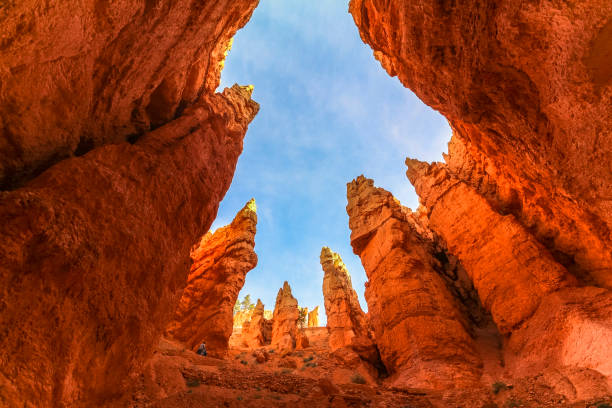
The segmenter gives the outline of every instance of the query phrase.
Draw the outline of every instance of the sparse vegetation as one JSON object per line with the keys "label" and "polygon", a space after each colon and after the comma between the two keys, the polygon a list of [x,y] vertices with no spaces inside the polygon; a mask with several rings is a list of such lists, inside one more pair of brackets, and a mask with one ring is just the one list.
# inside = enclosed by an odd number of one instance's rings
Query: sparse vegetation
{"label": "sparse vegetation", "polygon": [[352,382],[356,384],[366,384],[366,380],[362,375],[358,373],[354,373],[351,377],[351,382]]}
{"label": "sparse vegetation", "polygon": [[243,399],[243,397],[241,396],[237,396],[237,400],[240,401],[244,400]]}
{"label": "sparse vegetation", "polygon": [[246,365],[248,365],[248,362],[245,360],[241,360],[241,364]]}
{"label": "sparse vegetation", "polygon": [[269,351],[268,349],[268,353],[272,354],[276,351],[274,349],[270,349]]}
{"label": "sparse vegetation", "polygon": [[612,408],[612,404],[611,406],[609,403],[604,402],[600,402],[595,404],[596,408]]}
{"label": "sparse vegetation", "polygon": [[498,381],[493,384],[492,385],[492,390],[494,394],[498,394],[500,391],[509,389],[508,388],[508,386],[504,383]]}
{"label": "sparse vegetation", "polygon": [[517,408],[523,405],[523,403],[522,401],[517,399],[512,398],[508,400],[507,400],[504,406],[506,407],[504,408]]}
{"label": "sparse vegetation", "polygon": [[313,360],[314,358],[314,356],[309,356],[311,357],[307,357],[303,359],[303,362],[307,363],[308,362]]}
{"label": "sparse vegetation", "polygon": [[308,362],[310,363],[306,363],[305,366],[308,367],[317,367],[317,364],[313,362]]}
{"label": "sparse vegetation", "polygon": [[307,314],[308,312],[306,308],[303,308],[298,306],[299,313],[298,322],[297,320],[298,326],[298,327],[303,328],[304,328],[306,324]]}
{"label": "sparse vegetation", "polygon": [[195,379],[189,378],[187,380],[186,378],[186,383],[187,387],[196,387],[200,386],[201,383],[199,379]]}

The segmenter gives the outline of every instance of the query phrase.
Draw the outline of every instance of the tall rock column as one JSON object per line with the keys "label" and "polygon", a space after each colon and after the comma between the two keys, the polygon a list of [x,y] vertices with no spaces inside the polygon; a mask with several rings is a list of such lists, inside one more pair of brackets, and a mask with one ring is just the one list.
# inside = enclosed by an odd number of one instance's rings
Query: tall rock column
{"label": "tall rock column", "polygon": [[340,256],[327,247],[323,247],[320,256],[320,261],[324,274],[322,287],[327,318],[327,326],[329,330],[329,345],[332,352],[338,349],[346,347],[356,352],[364,359],[376,364],[378,358],[378,352],[369,332],[369,328],[365,313],[362,310],[358,300],[357,294],[353,288],[350,275]]}
{"label": "tall rock column", "polygon": [[319,327],[319,318],[318,316],[319,306],[316,306],[313,310],[308,313],[308,327]]}
{"label": "tall rock column", "polygon": [[469,324],[465,315],[443,279],[434,268],[435,263],[430,232],[417,221],[415,216],[388,192],[373,185],[373,181],[360,176],[347,185],[349,225],[351,231],[351,244],[355,253],[360,257],[368,278],[365,295],[368,305],[368,312],[383,363],[392,376],[393,383],[399,386],[440,389],[468,386],[472,386],[479,381],[482,365],[469,332]]}
{"label": "tall rock column", "polygon": [[241,339],[244,345],[251,348],[258,348],[265,345],[266,339],[265,330],[266,320],[264,317],[264,306],[260,299],[258,299],[256,306],[252,312],[250,321],[245,323],[242,330]]}
{"label": "tall rock column", "polygon": [[453,177],[442,163],[429,164],[410,159],[406,161],[408,167],[407,174],[422,202],[429,212],[429,227],[443,238],[451,252],[459,258],[473,282],[484,307],[489,310],[501,333],[508,333],[521,324],[533,314],[544,297],[549,293],[556,291],[572,282],[571,276],[567,272],[535,238],[510,215],[502,215],[495,211],[482,196],[465,183]]}
{"label": "tall rock column", "polygon": [[277,295],[273,316],[272,335],[271,345],[281,352],[289,352],[295,349],[296,345],[296,340],[298,336],[298,329],[297,325],[299,316],[298,303],[296,299],[292,296],[291,288],[286,280]]}
{"label": "tall rock column", "polygon": [[206,342],[209,355],[216,357],[224,357],[228,349],[228,341],[233,331],[233,309],[248,272],[257,265],[257,256],[254,251],[257,219],[255,199],[251,199],[237,214],[231,224],[204,235],[197,246],[190,252],[193,262],[187,282],[173,320],[168,326],[167,333],[174,338],[184,343],[190,348],[195,350],[201,342]]}

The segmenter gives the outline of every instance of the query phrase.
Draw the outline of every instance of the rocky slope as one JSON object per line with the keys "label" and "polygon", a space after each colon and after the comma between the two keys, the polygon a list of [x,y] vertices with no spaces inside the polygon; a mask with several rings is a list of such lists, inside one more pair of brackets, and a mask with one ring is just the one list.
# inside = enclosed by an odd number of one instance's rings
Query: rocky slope
{"label": "rocky slope", "polygon": [[440,265],[434,255],[434,247],[430,231],[419,223],[410,210],[404,207],[387,191],[374,187],[372,180],[360,176],[347,185],[349,225],[351,232],[351,244],[355,253],[360,257],[368,278],[365,294],[377,344],[383,363],[391,375],[391,381],[397,386],[445,390],[451,388],[472,387],[479,382],[482,371],[482,362],[476,350],[476,345],[470,334],[471,324],[464,310],[437,269]]}
{"label": "rocky slope", "polygon": [[213,233],[208,232],[192,250],[191,255],[193,262],[187,281],[187,285],[184,290],[173,319],[167,329],[167,335],[184,343],[188,347],[195,351],[201,342],[205,342],[209,354],[214,357],[223,357],[228,351],[228,341],[233,329],[233,309],[248,272],[257,265],[257,256],[254,250],[257,219],[255,202],[252,198],[237,214],[231,224],[218,229]]}
{"label": "rocky slope", "polygon": [[109,7],[100,2],[88,1],[48,5],[32,1],[6,3],[0,13],[0,83],[0,185],[14,189],[0,194],[0,406],[99,406],[121,394],[152,351],[172,315],[189,273],[191,245],[209,229],[219,204],[231,181],[247,127],[259,108],[250,98],[251,88],[237,86],[214,95],[224,54],[230,38],[248,19],[257,1],[220,2],[190,6],[181,1],[162,3],[121,0]]}
{"label": "rocky slope", "polygon": [[291,288],[286,280],[279,290],[276,300],[273,316],[272,334],[271,345],[282,353],[286,353],[295,349],[298,336],[298,329],[297,325],[299,314],[297,301],[292,295]]}
{"label": "rocky slope", "polygon": [[364,42],[372,47],[375,56],[390,75],[396,76],[420,98],[447,118],[454,132],[446,159],[449,172],[476,190],[500,214],[510,214],[541,243],[558,262],[583,283],[612,288],[612,254],[610,250],[612,222],[612,143],[612,74],[610,69],[612,50],[612,3],[605,0],[591,0],[578,4],[548,0],[527,4],[506,0],[490,3],[429,0],[406,2],[398,0],[351,0],[350,9]]}
{"label": "rocky slope", "polygon": [[379,360],[378,351],[371,337],[368,321],[365,314],[362,310],[358,300],[357,294],[353,288],[350,275],[340,256],[327,247],[323,247],[320,254],[320,261],[324,274],[322,287],[329,334],[329,347],[332,352],[345,347],[356,353],[365,360],[373,364],[378,364]]}

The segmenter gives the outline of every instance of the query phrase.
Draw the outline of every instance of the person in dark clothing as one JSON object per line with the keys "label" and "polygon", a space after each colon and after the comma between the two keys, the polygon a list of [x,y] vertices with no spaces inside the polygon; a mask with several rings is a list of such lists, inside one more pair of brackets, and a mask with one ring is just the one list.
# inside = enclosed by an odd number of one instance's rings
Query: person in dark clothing
{"label": "person in dark clothing", "polygon": [[200,355],[205,356],[207,355],[207,352],[205,343],[202,343],[199,347],[196,353]]}

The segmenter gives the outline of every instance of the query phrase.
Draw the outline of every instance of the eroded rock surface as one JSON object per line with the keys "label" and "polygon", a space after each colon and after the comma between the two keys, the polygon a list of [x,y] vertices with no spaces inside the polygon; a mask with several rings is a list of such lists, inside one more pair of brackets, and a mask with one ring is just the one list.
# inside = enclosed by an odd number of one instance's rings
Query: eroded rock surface
{"label": "eroded rock surface", "polygon": [[282,353],[289,352],[295,349],[296,345],[296,341],[298,334],[298,322],[299,314],[297,301],[292,295],[290,286],[286,280],[279,290],[276,300],[272,322],[272,332],[271,345]]}
{"label": "eroded rock surface", "polygon": [[329,345],[332,352],[338,349],[346,347],[358,353],[362,358],[375,364],[378,359],[378,352],[369,332],[369,326],[365,314],[362,310],[358,300],[357,294],[353,288],[350,275],[340,256],[327,247],[323,247],[320,256],[320,261],[324,274],[322,287],[327,318],[327,326],[329,330]]}
{"label": "eroded rock surface", "polygon": [[149,355],[171,317],[185,284],[191,262],[189,254],[195,239],[208,229],[215,217],[218,205],[230,184],[248,124],[258,110],[258,105],[250,99],[250,89],[236,86],[220,94],[204,95],[196,106],[186,109],[181,117],[141,137],[135,144],[123,143],[98,148],[83,156],[59,162],[20,190],[0,193],[0,294],[2,312],[0,316],[0,394],[7,405],[49,406],[55,404],[95,406],[120,394],[130,372],[138,368]]}
{"label": "eroded rock surface", "polygon": [[266,335],[265,330],[266,324],[264,316],[264,306],[260,299],[258,299],[256,306],[253,311],[249,322],[245,322],[242,329],[241,339],[244,345],[250,348],[257,348],[266,344]]}
{"label": "eroded rock surface", "polygon": [[152,2],[121,0],[110,4],[88,0],[48,4],[32,1],[5,2],[0,13],[0,188],[13,190],[0,193],[0,406],[99,406],[121,394],[131,382],[129,374],[139,370],[171,318],[189,273],[191,245],[208,230],[216,214],[218,205],[230,185],[247,127],[259,108],[250,98],[251,89],[237,86],[215,95],[224,54],[233,35],[249,18],[258,1],[224,1],[193,5],[188,1]]}
{"label": "eroded rock surface", "polygon": [[370,320],[374,329],[376,341],[383,363],[391,375],[394,385],[432,389],[460,388],[474,386],[480,379],[482,364],[469,331],[470,323],[462,308],[436,269],[431,232],[419,223],[413,213],[402,205],[387,191],[374,187],[372,180],[360,176],[347,185],[349,224],[351,231],[351,244],[355,253],[360,257],[368,278],[365,294],[368,306]]}
{"label": "eroded rock surface", "polygon": [[160,2],[145,2],[138,0],[118,0],[111,4],[90,0],[49,5],[31,0],[4,3],[0,17],[0,81],[2,85],[0,100],[0,189],[11,188],[22,184],[54,163],[74,155],[79,156],[99,146],[133,140],[183,114],[185,108],[196,104],[203,94],[212,94],[218,86],[223,62],[233,36],[248,20],[257,4],[258,0],[218,1],[195,4],[187,0]]}
{"label": "eroded rock surface", "polygon": [[319,306],[316,306],[313,310],[308,313],[308,327],[319,327],[319,316],[318,314],[319,310]]}
{"label": "eroded rock surface", "polygon": [[612,102],[612,73],[610,69],[612,50],[612,3],[606,0],[590,0],[577,6],[571,3],[546,0],[528,5],[511,0],[491,2],[426,0],[417,2],[394,0],[351,0],[350,9],[364,42],[372,47],[375,56],[390,75],[396,76],[420,98],[447,118],[454,132],[446,160],[449,172],[475,189],[500,213],[514,215],[517,222],[530,231],[558,262],[585,284],[612,288],[612,176]]}
{"label": "eroded rock surface", "polygon": [[237,214],[232,223],[215,231],[206,233],[190,253],[193,262],[187,283],[173,319],[167,329],[167,334],[195,351],[202,341],[207,344],[207,351],[211,356],[222,357],[227,353],[229,340],[233,329],[233,309],[248,272],[257,265],[257,256],[254,250],[257,219],[255,200],[251,199]]}

